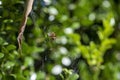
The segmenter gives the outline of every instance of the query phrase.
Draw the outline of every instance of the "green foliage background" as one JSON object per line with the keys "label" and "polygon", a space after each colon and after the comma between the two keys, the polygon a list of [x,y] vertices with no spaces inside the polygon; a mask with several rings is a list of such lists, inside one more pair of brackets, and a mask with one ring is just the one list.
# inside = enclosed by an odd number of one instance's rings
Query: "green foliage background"
{"label": "green foliage background", "polygon": [[[28,20],[24,34],[24,38],[22,44],[22,54],[18,51],[18,47],[17,38],[20,27],[20,23],[22,19],[22,16],[25,5],[25,1],[21,0],[0,0],[0,80],[120,80],[120,42],[120,22],[119,24],[120,19],[119,15],[120,15],[120,0],[34,0],[33,10],[29,16]],[[47,35],[53,31],[56,35],[56,39],[54,40]],[[53,71],[55,67],[59,68],[57,73],[55,74]],[[66,58],[68,62],[64,62]],[[63,70],[59,72],[60,68]]]}

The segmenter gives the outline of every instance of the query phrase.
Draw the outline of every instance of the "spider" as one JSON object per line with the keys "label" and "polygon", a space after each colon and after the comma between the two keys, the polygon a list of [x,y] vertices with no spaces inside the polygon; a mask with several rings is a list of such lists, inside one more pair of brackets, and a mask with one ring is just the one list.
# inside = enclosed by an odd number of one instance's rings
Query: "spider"
{"label": "spider", "polygon": [[56,38],[56,34],[54,32],[50,32],[49,34],[48,32],[48,36],[53,40],[57,39]]}

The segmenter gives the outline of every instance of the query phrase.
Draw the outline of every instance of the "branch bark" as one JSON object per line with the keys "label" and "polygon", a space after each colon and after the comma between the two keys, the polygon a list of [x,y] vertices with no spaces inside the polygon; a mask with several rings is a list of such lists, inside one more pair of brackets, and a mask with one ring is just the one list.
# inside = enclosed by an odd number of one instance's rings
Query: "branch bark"
{"label": "branch bark", "polygon": [[25,8],[23,15],[23,17],[21,23],[19,33],[17,39],[19,48],[21,51],[21,44],[23,35],[25,28],[28,16],[30,13],[32,9],[33,1],[35,0],[27,0]]}

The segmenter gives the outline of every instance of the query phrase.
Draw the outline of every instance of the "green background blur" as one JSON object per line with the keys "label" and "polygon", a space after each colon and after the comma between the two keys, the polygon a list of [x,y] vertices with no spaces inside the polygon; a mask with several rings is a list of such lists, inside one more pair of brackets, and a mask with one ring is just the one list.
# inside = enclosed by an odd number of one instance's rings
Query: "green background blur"
{"label": "green background blur", "polygon": [[[20,27],[20,24],[22,19],[23,13],[26,3],[24,0],[0,0],[0,80],[120,80],[120,16],[120,0],[34,0],[34,3],[32,11],[29,16],[24,34],[24,37],[22,43],[22,53],[18,52],[18,47],[17,38]],[[56,37],[56,39],[52,39]]]}

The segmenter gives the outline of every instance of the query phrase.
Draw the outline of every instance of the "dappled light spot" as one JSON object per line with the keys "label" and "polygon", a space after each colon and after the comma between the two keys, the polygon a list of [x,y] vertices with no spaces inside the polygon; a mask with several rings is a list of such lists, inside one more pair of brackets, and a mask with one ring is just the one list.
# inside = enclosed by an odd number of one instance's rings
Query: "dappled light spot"
{"label": "dappled light spot", "polygon": [[71,4],[67,7],[71,10],[73,10],[77,7],[73,4]]}
{"label": "dappled light spot", "polygon": [[120,72],[118,72],[117,75],[117,79],[120,80]]}
{"label": "dappled light spot", "polygon": [[55,75],[57,75],[61,73],[62,71],[62,66],[58,65],[54,66],[52,69],[52,73]]}
{"label": "dappled light spot", "polygon": [[51,4],[51,0],[44,0],[44,1],[46,5],[50,5]]}
{"label": "dappled light spot", "polygon": [[111,26],[114,26],[115,24],[115,19],[113,18],[111,18],[110,22]]}
{"label": "dappled light spot", "polygon": [[110,6],[110,5],[109,1],[105,0],[106,1],[103,1],[102,5],[104,6],[102,7],[109,8]]}
{"label": "dappled light spot", "polygon": [[56,38],[56,43],[66,44],[68,42],[66,37],[64,36],[60,36],[62,37]]}
{"label": "dappled light spot", "polygon": [[66,34],[70,34],[73,33],[73,29],[69,27],[67,29],[66,27],[64,31]]}
{"label": "dappled light spot", "polygon": [[30,80],[36,80],[37,76],[36,73],[32,73],[30,77]]}
{"label": "dappled light spot", "polygon": [[52,15],[57,15],[58,13],[57,9],[53,7],[50,7],[48,10],[48,12]]}
{"label": "dappled light spot", "polygon": [[89,16],[89,20],[93,21],[93,19],[94,21],[96,17],[94,13],[91,13]]}
{"label": "dappled light spot", "polygon": [[61,53],[62,54],[67,54],[68,51],[67,50],[65,47],[60,47],[59,50]]}
{"label": "dappled light spot", "polygon": [[0,1],[0,6],[2,3],[2,1]]}
{"label": "dappled light spot", "polygon": [[50,20],[48,21],[52,21],[56,18],[55,17],[54,15],[50,15],[48,19]]}
{"label": "dappled light spot", "polygon": [[66,66],[69,66],[71,64],[71,60],[67,57],[63,57],[62,60],[62,64]]}
{"label": "dappled light spot", "polygon": [[116,58],[119,62],[120,60],[120,53],[117,53],[116,56]]}
{"label": "dappled light spot", "polygon": [[63,36],[62,38],[61,36],[61,42],[62,44],[66,44],[67,42],[67,38]]}

